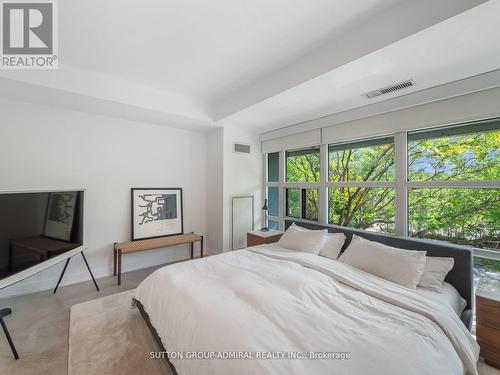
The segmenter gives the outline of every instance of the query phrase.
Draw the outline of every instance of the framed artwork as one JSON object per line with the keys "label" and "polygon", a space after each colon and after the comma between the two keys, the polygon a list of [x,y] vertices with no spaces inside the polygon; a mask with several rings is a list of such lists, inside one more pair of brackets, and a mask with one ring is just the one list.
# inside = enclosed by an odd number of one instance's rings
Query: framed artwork
{"label": "framed artwork", "polygon": [[132,241],[137,240],[183,234],[183,219],[182,192],[182,188],[131,188],[132,204]]}
{"label": "framed artwork", "polygon": [[78,192],[74,191],[75,192],[57,192],[49,193],[43,236],[51,238],[66,241],[71,241],[72,232],[77,201],[77,196]]}

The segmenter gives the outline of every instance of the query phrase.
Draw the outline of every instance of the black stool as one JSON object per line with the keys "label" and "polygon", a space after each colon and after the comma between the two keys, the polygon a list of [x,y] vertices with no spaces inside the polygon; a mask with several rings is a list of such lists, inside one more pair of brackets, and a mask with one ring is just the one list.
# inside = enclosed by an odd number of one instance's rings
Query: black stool
{"label": "black stool", "polygon": [[10,308],[0,309],[0,322],[3,328],[5,334],[15,358],[18,361],[19,357],[13,342],[6,325],[4,321],[4,317],[11,314],[11,312],[12,312]]}

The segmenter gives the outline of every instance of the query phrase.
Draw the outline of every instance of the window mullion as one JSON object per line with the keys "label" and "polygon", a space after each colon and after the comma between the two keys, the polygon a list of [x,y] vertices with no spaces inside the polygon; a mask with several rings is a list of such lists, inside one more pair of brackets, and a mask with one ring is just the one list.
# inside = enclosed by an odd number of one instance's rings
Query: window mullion
{"label": "window mullion", "polygon": [[328,145],[322,144],[320,147],[320,184],[318,194],[318,219],[319,223],[328,224],[328,194],[326,184],[328,180],[329,172],[329,166]]}
{"label": "window mullion", "polygon": [[407,163],[407,132],[399,132],[395,134],[395,178],[396,182],[395,201],[395,231],[397,235],[404,236],[408,236],[408,210],[407,171],[408,168]]}
{"label": "window mullion", "polygon": [[429,181],[410,181],[407,183],[409,188],[452,188],[475,189],[500,189],[500,181],[496,180],[431,180]]}
{"label": "window mullion", "polygon": [[358,187],[379,188],[396,188],[396,181],[344,181],[342,182],[327,182],[324,184],[328,187]]}
{"label": "window mullion", "polygon": [[285,175],[285,162],[286,164],[285,155],[285,151],[280,151],[279,154],[279,210],[280,226],[284,231],[284,219],[286,215],[285,208],[285,199],[286,199],[284,187]]}
{"label": "window mullion", "polygon": [[[268,199],[267,191],[268,189],[268,161],[267,163],[268,158],[268,154],[264,153],[263,156],[263,161],[262,159],[263,166],[262,171],[263,169],[263,180],[264,182],[262,191],[262,195],[263,199],[262,200],[262,205],[264,201],[264,199]],[[265,222],[265,215],[263,215],[259,218],[261,218],[261,226],[262,228],[267,226]],[[263,212],[259,210],[258,210],[259,214]]]}

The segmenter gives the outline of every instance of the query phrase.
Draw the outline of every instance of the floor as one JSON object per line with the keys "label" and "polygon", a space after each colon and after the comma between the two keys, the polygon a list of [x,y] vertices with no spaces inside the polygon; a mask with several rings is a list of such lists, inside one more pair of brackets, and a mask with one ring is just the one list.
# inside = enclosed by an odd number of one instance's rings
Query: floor
{"label": "floor", "polygon": [[[14,361],[7,342],[2,332],[0,336],[0,374],[19,375],[45,374],[56,375],[67,375],[69,315],[70,306],[97,298],[135,288],[141,281],[162,265],[122,274],[122,286],[116,286],[116,278],[111,276],[98,280],[101,291],[97,293],[91,281],[72,285],[60,288],[55,296],[51,290],[37,293],[4,299],[0,299],[0,307],[11,307],[14,314],[5,318],[17,347],[21,360]],[[500,375],[500,371],[486,365],[480,361],[478,368],[480,375]]]}
{"label": "floor", "polygon": [[97,298],[135,288],[141,281],[155,270],[163,266],[152,267],[122,274],[122,286],[117,286],[115,277],[111,276],[97,280],[101,291],[97,293],[92,281],[75,284],[59,288],[55,296],[51,290],[32,294],[3,299],[0,299],[0,307],[11,307],[14,313],[5,319],[20,356],[20,360],[14,360],[6,339],[2,332],[0,332],[0,374],[19,375],[37,374],[63,375],[67,374],[68,343],[69,339],[69,312],[72,305],[88,301]]}

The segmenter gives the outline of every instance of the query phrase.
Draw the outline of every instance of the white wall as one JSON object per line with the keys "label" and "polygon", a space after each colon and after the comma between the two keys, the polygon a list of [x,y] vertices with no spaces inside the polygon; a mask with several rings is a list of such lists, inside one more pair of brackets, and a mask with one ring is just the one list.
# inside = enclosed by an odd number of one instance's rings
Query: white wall
{"label": "white wall", "polygon": [[207,228],[207,253],[218,253],[222,252],[223,246],[223,190],[224,186],[223,175],[223,162],[224,158],[223,145],[223,128],[217,128],[209,132],[207,136]]}
{"label": "white wall", "polygon": [[[87,257],[96,277],[102,277],[112,274],[113,243],[130,240],[130,187],[182,187],[184,199],[184,228],[186,232],[194,231],[200,234],[206,234],[207,139],[205,134],[117,119],[46,106],[0,100],[0,190],[25,189],[86,188],[85,210],[86,216],[85,241],[88,246]],[[186,246],[165,250],[158,250],[128,255],[123,258],[123,271],[127,271],[181,259],[188,256],[189,251]],[[59,264],[2,291],[2,295],[32,292],[54,287],[63,266]],[[70,263],[62,284],[67,284],[90,279],[82,261],[78,255]]]}
{"label": "white wall", "polygon": [[[223,129],[224,147],[224,169],[223,176],[224,182],[223,197],[224,226],[223,224],[223,250],[226,251],[232,250],[232,197],[239,196],[254,196],[254,207],[255,229],[259,228],[263,226],[261,208],[263,204],[263,177],[262,173],[263,163],[263,159],[261,151],[260,142],[258,134],[251,133],[243,130],[229,127]],[[251,154],[233,153],[233,143],[238,143],[249,144],[251,149]]]}

